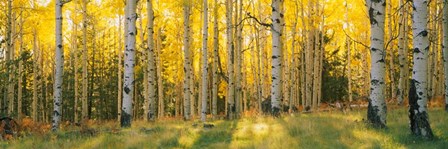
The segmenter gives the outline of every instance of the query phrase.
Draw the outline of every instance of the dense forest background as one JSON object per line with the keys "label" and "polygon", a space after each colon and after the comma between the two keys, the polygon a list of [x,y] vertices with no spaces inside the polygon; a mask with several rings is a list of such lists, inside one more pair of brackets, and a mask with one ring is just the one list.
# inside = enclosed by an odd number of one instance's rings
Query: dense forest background
{"label": "dense forest background", "polygon": [[[203,35],[204,8],[203,2],[198,0],[183,1],[177,0],[152,0],[153,19],[152,38],[148,34],[149,11],[146,1],[139,1],[136,6],[137,18],[136,22],[135,87],[132,99],[134,119],[146,119],[145,113],[151,109],[148,105],[150,91],[154,92],[154,113],[159,118],[184,116],[185,77],[189,75],[190,92],[190,112],[193,117],[199,117],[201,113],[201,96],[208,96],[206,113],[213,116],[224,115],[228,109],[229,81],[232,81],[236,110],[239,115],[261,112],[266,101],[270,106],[272,69],[272,31],[269,25],[275,22],[271,19],[271,1],[263,0],[236,0],[231,2],[220,0],[209,1],[208,18],[208,39],[205,43],[208,55],[205,62],[208,67],[207,76],[209,80],[204,87],[201,81],[203,77]],[[365,1],[355,0],[288,0],[281,6],[284,19],[281,38],[282,86],[281,111],[317,111],[324,105],[332,105],[336,102],[366,104],[370,91],[370,31],[369,14]],[[107,120],[117,119],[121,111],[125,38],[125,2],[110,0],[73,0],[64,4],[62,11],[63,20],[62,31],[64,54],[62,97],[62,120],[78,122],[82,119]],[[53,114],[53,92],[55,68],[55,1],[43,0],[0,0],[0,63],[0,113],[20,118],[28,116],[37,121],[50,122]],[[387,2],[385,16],[385,62],[386,66],[385,79],[386,89],[384,93],[388,103],[402,104],[408,96],[412,54],[411,2],[402,0],[392,0]],[[442,50],[442,12],[443,4],[441,0],[433,0],[428,3],[428,34],[430,43],[428,69],[428,99],[444,95]],[[189,55],[191,73],[185,75],[185,41],[189,43]],[[150,39],[152,43],[153,54],[148,52]],[[185,20],[189,20],[189,29],[185,29]],[[154,89],[148,89],[149,82],[154,83]],[[227,19],[230,8],[230,29]],[[154,61],[154,66],[149,66],[147,61]],[[202,93],[203,88],[208,88],[207,93]],[[148,59],[148,55],[153,55],[153,59]],[[152,76],[149,70],[154,71]]]}

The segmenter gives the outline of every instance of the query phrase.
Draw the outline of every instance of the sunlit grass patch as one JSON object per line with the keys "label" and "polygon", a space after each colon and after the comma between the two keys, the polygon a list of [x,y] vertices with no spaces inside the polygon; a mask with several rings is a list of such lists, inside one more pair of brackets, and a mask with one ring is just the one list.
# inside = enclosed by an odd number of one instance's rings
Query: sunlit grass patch
{"label": "sunlit grass patch", "polygon": [[[152,122],[135,121],[131,128],[120,128],[117,122],[97,123],[88,128],[67,127],[57,133],[33,134],[15,140],[0,142],[0,148],[44,148],[48,149],[71,148],[193,148],[291,148],[415,148],[445,148],[448,144],[448,118],[448,114],[441,109],[436,109],[429,112],[431,124],[433,131],[437,138],[432,141],[422,140],[409,134],[407,110],[403,108],[395,110],[390,110],[388,114],[387,129],[374,129],[364,123],[365,110],[353,111],[348,113],[336,112],[287,115],[281,118],[273,118],[268,116],[246,117],[237,120],[227,121],[223,120],[209,121],[215,126],[211,128],[203,128],[201,121],[188,121],[172,120]],[[91,130],[96,131],[91,134]]]}

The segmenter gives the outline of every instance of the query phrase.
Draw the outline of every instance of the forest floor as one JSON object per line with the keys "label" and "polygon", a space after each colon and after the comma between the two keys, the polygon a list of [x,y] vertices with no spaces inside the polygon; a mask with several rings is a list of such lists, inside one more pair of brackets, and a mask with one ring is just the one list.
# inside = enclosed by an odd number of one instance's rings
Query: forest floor
{"label": "forest floor", "polygon": [[218,149],[225,148],[395,148],[446,148],[448,144],[448,114],[442,108],[431,109],[429,113],[431,126],[437,138],[431,141],[427,141],[411,136],[408,127],[408,115],[405,107],[388,111],[387,129],[377,130],[366,125],[363,120],[366,114],[366,110],[355,110],[347,113],[337,112],[328,112],[288,115],[281,118],[261,117],[249,117],[231,121],[219,120],[211,122],[215,127],[205,129],[199,121],[186,122],[177,120],[168,120],[151,123],[140,121],[134,122],[131,128],[121,129],[116,122],[94,124],[89,128],[81,128],[73,126],[69,126],[56,133],[29,134],[20,138],[0,142],[0,148],[43,148],[47,149],[72,148],[195,148],[214,148]]}

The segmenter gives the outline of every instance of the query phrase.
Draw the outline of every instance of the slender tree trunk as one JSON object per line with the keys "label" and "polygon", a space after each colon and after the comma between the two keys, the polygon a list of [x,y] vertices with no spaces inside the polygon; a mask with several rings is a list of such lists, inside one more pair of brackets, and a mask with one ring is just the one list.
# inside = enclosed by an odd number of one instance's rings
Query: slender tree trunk
{"label": "slender tree trunk", "polygon": [[87,0],[82,0],[83,20],[83,41],[82,60],[82,101],[81,99],[82,105],[82,121],[87,120],[88,118],[88,108],[87,104],[88,100],[88,71],[88,66],[87,57],[88,53],[87,48],[87,27],[88,23],[87,16]]}
{"label": "slender tree trunk", "polygon": [[[399,13],[400,17],[399,21],[400,21],[399,25],[398,46],[398,53],[399,55],[398,60],[399,58],[400,75],[398,85],[397,98],[399,106],[400,105],[402,105],[405,98],[405,90],[408,79],[407,76],[408,69],[407,50],[407,44],[405,41],[407,38],[407,29],[406,31],[407,25],[407,7],[402,7],[402,9]],[[400,0],[400,6],[405,4],[404,0]]]}
{"label": "slender tree trunk", "polygon": [[234,51],[233,36],[233,32],[232,13],[233,9],[232,0],[226,0],[226,32],[227,42],[226,46],[227,50],[227,67],[229,82],[228,80],[227,91],[227,118],[230,119],[234,119],[236,110],[235,103],[235,99],[234,68]]}
{"label": "slender tree trunk", "polygon": [[157,36],[156,35],[157,46],[156,50],[157,50],[156,62],[157,68],[157,81],[158,89],[157,87],[158,93],[158,101],[159,106],[158,111],[159,117],[163,117],[165,112],[164,113],[165,108],[164,95],[163,82],[163,78],[162,74],[163,68],[161,56],[161,50],[162,42],[160,38],[161,34],[161,29],[159,28]]}
{"label": "slender tree trunk", "polygon": [[428,11],[427,0],[415,0],[413,4],[414,11],[413,12],[413,29],[414,51],[414,58],[413,72],[410,91],[409,92],[409,109],[410,127],[413,134],[417,136],[421,136],[425,138],[433,138],[433,134],[430,127],[428,115],[427,110],[427,99],[428,101],[427,92],[427,68],[428,60],[429,44],[427,27],[427,17]]}
{"label": "slender tree trunk", "polygon": [[61,120],[62,112],[61,114],[62,102],[62,93],[63,73],[64,59],[63,55],[64,53],[63,49],[62,30],[62,23],[63,17],[62,12],[62,8],[65,2],[64,2],[60,0],[56,0],[55,16],[56,18],[56,32],[55,30],[56,38],[56,42],[55,61],[56,59],[55,68],[55,76],[53,88],[54,108],[53,112],[52,129],[53,131],[57,131]]}
{"label": "slender tree trunk", "polygon": [[371,92],[369,100],[368,110],[367,114],[368,122],[370,123],[375,127],[379,127],[381,128],[386,127],[386,106],[384,94],[385,83],[384,79],[385,73],[385,62],[384,39],[385,5],[385,1],[381,0],[377,1],[367,0],[368,7],[371,27],[371,50],[370,48],[371,56],[371,87]]}
{"label": "slender tree trunk", "polygon": [[15,54],[14,46],[15,26],[15,16],[12,12],[12,8],[13,2],[14,1],[10,0],[8,2],[8,9],[7,20],[8,18],[7,27],[7,43],[6,62],[10,64],[8,64],[8,70],[7,74],[8,78],[7,98],[8,106],[7,111],[8,115],[12,115],[13,114],[14,96],[14,86],[15,88],[14,79],[14,69],[15,71],[14,65],[12,62],[14,59],[14,52]]}
{"label": "slender tree trunk", "polygon": [[242,19],[241,17],[240,10],[242,10],[242,4],[240,0],[236,0],[235,5],[235,23],[240,25],[235,25],[235,32],[236,36],[235,43],[235,50],[234,54],[235,60],[235,81],[235,101],[236,113],[237,115],[241,114],[242,105],[241,100],[242,102],[242,70],[241,72],[242,62],[241,58],[242,52],[242,26],[243,24],[239,24],[240,23]]}
{"label": "slender tree trunk", "polygon": [[218,0],[214,0],[214,12],[213,10],[214,16],[214,21],[213,28],[214,26],[213,42],[213,64],[212,71],[213,75],[212,84],[213,84],[212,91],[212,112],[213,118],[216,118],[217,112],[217,108],[218,88],[218,60],[219,54],[218,56],[219,44],[219,36],[218,13],[219,7]]}
{"label": "slender tree trunk", "polygon": [[202,32],[203,36],[202,45],[202,96],[201,94],[202,100],[201,122],[205,122],[206,120],[207,109],[208,89],[208,80],[207,75],[208,77],[208,55],[207,57],[208,50],[207,46],[208,40],[208,4],[207,0],[203,0],[203,23]]}
{"label": "slender tree trunk", "polygon": [[[351,45],[350,41],[348,37],[346,37],[347,55],[347,72],[348,86],[348,90],[349,102],[352,102],[353,98],[352,97],[352,86],[351,65]],[[346,3],[345,6],[346,10],[345,19],[346,22],[345,22],[348,27],[350,27],[349,24],[348,14],[349,14],[348,8],[348,4],[347,0],[344,2]]]}
{"label": "slender tree trunk", "polygon": [[23,40],[24,36],[23,31],[23,27],[24,23],[23,18],[23,9],[21,9],[20,16],[20,29],[19,50],[19,57],[20,57],[18,69],[18,87],[17,106],[17,111],[18,119],[21,120],[22,116],[22,104],[23,88],[22,84],[23,84],[23,63],[23,59],[22,55],[23,51]]}
{"label": "slender tree trunk", "polygon": [[121,124],[122,127],[130,127],[132,119],[132,99],[134,91],[134,75],[135,57],[136,27],[135,25],[137,17],[136,10],[136,6],[137,0],[127,0],[126,8],[128,6],[128,15],[126,19],[128,24],[128,28],[126,30],[128,35],[127,40],[124,61],[125,59],[124,66],[125,68],[124,73],[123,94]]}
{"label": "slender tree trunk", "polygon": [[184,57],[184,92],[183,90],[184,98],[184,103],[183,101],[184,109],[184,119],[186,120],[190,120],[191,112],[190,100],[194,100],[190,98],[192,93],[191,91],[192,85],[190,82],[192,76],[191,75],[191,66],[190,45],[190,17],[191,1],[189,0],[185,0],[184,3],[183,9],[184,23],[184,39],[183,43]]}
{"label": "slender tree trunk", "polygon": [[[40,87],[40,84],[38,84],[42,78],[41,77],[39,74],[40,74],[39,65],[40,64],[39,59],[40,55],[37,46],[37,33],[36,28],[33,28],[33,97],[31,107],[31,119],[32,117],[33,121],[37,121],[38,120],[37,115],[37,110],[38,94],[42,91]],[[40,92],[39,90],[40,88]]]}
{"label": "slender tree trunk", "polygon": [[306,77],[305,79],[306,83],[306,90],[305,105],[304,110],[306,111],[310,111],[312,107],[313,87],[313,74],[314,62],[313,64],[314,56],[313,58],[314,52],[315,52],[313,47],[314,41],[314,36],[315,30],[314,23],[314,19],[313,19],[315,14],[314,11],[314,0],[310,0],[309,2],[308,0],[308,5],[309,9],[308,16],[310,18],[307,23],[308,27],[307,31],[307,35],[306,50],[306,59],[305,57],[306,71],[305,69]]}
{"label": "slender tree trunk", "polygon": [[[390,84],[391,98],[393,101],[396,97],[395,84],[395,77],[394,58],[394,42],[390,42],[389,49],[387,49],[390,57],[389,60],[389,66]],[[388,17],[389,23],[388,28],[389,40],[392,41],[394,37],[393,34],[394,30],[392,25],[393,21],[392,3],[393,2],[389,2],[388,7],[388,12],[389,16]]]}
{"label": "slender tree trunk", "polygon": [[[123,76],[122,74],[123,62],[122,57],[123,55],[121,51],[119,50],[118,51],[118,83],[117,87],[118,85],[117,91],[118,89],[117,102],[117,121],[121,121],[121,116],[122,100],[123,86],[122,88],[123,83],[122,80]],[[119,49],[125,48],[123,45],[123,41],[125,43],[127,43],[127,35],[123,35],[127,33],[123,29],[123,34],[121,34],[122,28],[121,21],[122,23],[121,15],[119,18],[119,30],[120,36]],[[125,23],[125,30],[127,27],[127,23]],[[121,37],[125,37],[125,39],[124,39]],[[127,6],[125,9],[127,10]],[[124,18],[123,20],[126,22]],[[127,13],[127,11],[124,12]],[[125,18],[127,18],[126,16]]]}
{"label": "slender tree trunk", "polygon": [[271,93],[272,115],[275,116],[279,116],[280,112],[280,103],[282,100],[282,49],[283,47],[282,42],[282,38],[283,28],[285,25],[283,17],[284,16],[283,11],[283,0],[272,0],[272,20],[274,20],[272,26],[272,78]]}
{"label": "slender tree trunk", "polygon": [[437,38],[435,34],[437,29],[436,28],[436,13],[437,11],[435,5],[435,4],[437,1],[428,4],[428,7],[432,7],[434,9],[429,9],[428,15],[430,20],[434,20],[430,22],[429,21],[428,27],[429,25],[428,35],[429,33],[428,39],[436,44],[430,44],[428,60],[427,79],[428,79],[427,84],[428,100],[431,100],[433,97],[434,90],[433,89],[433,84],[435,84],[435,82],[432,75],[436,70],[435,68],[436,66],[434,64],[436,60],[435,57],[436,50],[435,48],[437,43],[436,42],[436,38]]}
{"label": "slender tree trunk", "polygon": [[291,61],[290,74],[291,74],[289,78],[292,82],[291,84],[292,84],[290,91],[290,96],[288,106],[288,112],[293,112],[293,107],[294,107],[296,103],[294,102],[296,101],[299,90],[297,90],[298,82],[298,78],[296,74],[297,74],[298,69],[295,68],[297,68],[296,49],[296,44],[297,26],[299,18],[298,6],[298,2],[296,0],[295,2],[294,13],[296,22],[294,21],[292,29],[292,33],[291,52]]}
{"label": "slender tree trunk", "polygon": [[261,115],[262,111],[263,113],[262,108],[263,90],[263,74],[261,61],[262,57],[262,52],[260,40],[260,33],[258,29],[254,26],[255,33],[255,37],[257,53],[256,58],[257,56],[257,70],[258,74],[256,76],[258,81],[257,82],[257,87],[258,93],[257,91],[258,105],[258,111]]}
{"label": "slender tree trunk", "polygon": [[149,103],[148,107],[149,109],[148,113],[145,113],[148,118],[150,121],[154,121],[156,116],[155,114],[155,110],[156,92],[156,70],[155,55],[154,50],[154,19],[153,4],[153,0],[148,0],[147,3],[148,27],[148,42],[148,66],[147,70],[149,78],[148,79],[148,90],[149,95],[147,95],[149,98]]}
{"label": "slender tree trunk", "polygon": [[74,90],[75,94],[74,99],[74,122],[77,123],[79,122],[78,115],[78,102],[79,94],[78,85],[79,87],[78,80],[79,77],[78,72],[78,58],[77,35],[77,24],[74,24],[73,27],[73,37],[72,41],[73,47],[74,63],[73,70],[74,68]]}
{"label": "slender tree trunk", "polygon": [[320,53],[318,57],[319,58],[318,65],[319,70],[318,71],[318,78],[317,97],[318,103],[317,101],[317,106],[320,107],[322,96],[322,81],[323,63],[324,54],[325,50],[324,46],[324,36],[325,17],[322,11],[321,17],[322,15],[322,20],[320,26],[321,33],[319,37],[320,37],[320,41],[319,48]]}
{"label": "slender tree trunk", "polygon": [[443,3],[443,41],[442,45],[443,49],[443,55],[444,73],[445,77],[444,75],[445,93],[444,91],[445,97],[445,109],[447,113],[448,111],[448,0],[444,0]]}

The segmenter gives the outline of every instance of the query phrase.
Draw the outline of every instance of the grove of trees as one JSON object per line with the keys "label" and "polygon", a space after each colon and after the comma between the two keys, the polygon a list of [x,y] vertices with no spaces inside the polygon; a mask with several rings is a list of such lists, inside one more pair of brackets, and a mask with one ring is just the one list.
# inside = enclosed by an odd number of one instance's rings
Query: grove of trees
{"label": "grove of trees", "polygon": [[325,106],[343,103],[348,105],[368,103],[367,122],[378,129],[387,127],[387,105],[409,106],[410,131],[415,135],[430,138],[434,137],[428,120],[427,107],[428,100],[443,98],[448,111],[448,56],[447,46],[448,38],[448,0],[389,0],[336,0],[332,1],[318,0],[133,0],[0,0],[0,115],[18,118],[30,117],[35,121],[52,123],[52,129],[56,131],[62,121],[82,123],[88,120],[118,120],[122,127],[130,127],[134,120],[156,121],[171,117],[193,120],[198,118],[204,123],[218,118],[237,119],[243,116],[266,114],[278,117],[283,113],[301,112],[305,113],[323,111]]}

